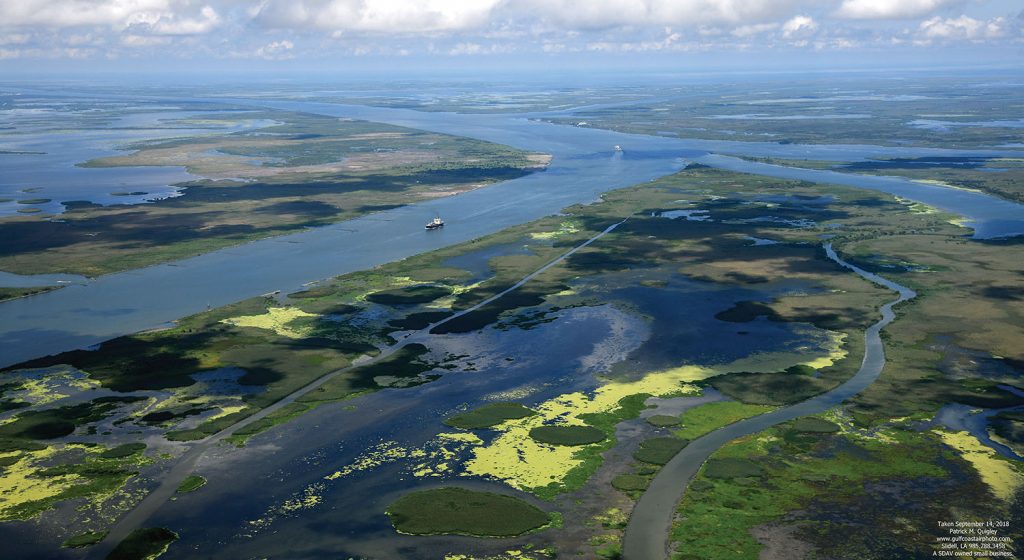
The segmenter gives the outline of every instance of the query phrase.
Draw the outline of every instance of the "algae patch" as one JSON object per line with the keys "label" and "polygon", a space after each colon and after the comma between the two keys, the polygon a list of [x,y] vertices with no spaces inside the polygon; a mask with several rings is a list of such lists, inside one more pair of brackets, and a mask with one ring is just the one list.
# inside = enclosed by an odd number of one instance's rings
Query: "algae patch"
{"label": "algae patch", "polygon": [[973,466],[981,478],[989,487],[995,496],[1005,501],[1011,500],[1018,489],[1024,486],[1024,475],[1018,465],[1000,456],[992,449],[982,443],[967,431],[953,432],[936,430],[936,432],[946,444],[959,452],[961,456]]}
{"label": "algae patch", "polygon": [[662,396],[699,392],[697,388],[686,383],[713,375],[713,370],[696,366],[684,366],[661,372],[651,373],[636,381],[612,382],[597,388],[591,396],[581,392],[568,393],[542,403],[535,408],[538,414],[523,419],[507,421],[494,427],[500,433],[490,444],[473,449],[473,457],[465,464],[466,474],[497,478],[518,489],[536,489],[554,484],[561,485],[573,469],[582,465],[586,459],[581,454],[593,444],[574,447],[541,443],[529,436],[533,429],[548,425],[571,426],[586,426],[585,416],[612,412],[620,408],[620,400],[638,394]]}
{"label": "algae patch", "polygon": [[[500,433],[491,443],[475,448],[465,466],[465,474],[499,479],[518,489],[536,491],[544,487],[564,486],[572,471],[585,463],[589,451],[600,443],[572,447],[546,444],[534,440],[530,435],[532,429],[544,426],[586,426],[590,417],[619,410],[622,399],[639,395],[662,397],[699,393],[699,389],[693,383],[728,372],[750,370],[753,359],[747,358],[722,366],[709,367],[694,365],[686,365],[650,373],[636,381],[612,381],[595,389],[591,395],[581,392],[564,394],[535,406],[536,415],[518,420],[510,420],[492,427]],[[830,332],[829,339],[821,350],[802,354],[788,353],[789,364],[795,362],[812,367],[825,367],[847,355],[842,348],[843,334]],[[743,417],[759,414],[772,408],[740,405]],[[772,362],[780,361],[784,356],[770,356]],[[736,419],[727,418],[729,424]]]}
{"label": "algae patch", "polygon": [[18,457],[17,462],[5,468],[3,475],[0,479],[0,521],[6,521],[31,518],[45,509],[35,509],[30,506],[54,500],[80,480],[79,476],[72,474],[54,477],[43,477],[40,472],[44,470],[43,463],[57,453],[55,446],[36,451],[20,452],[2,454],[0,458]]}
{"label": "algae patch", "polygon": [[360,471],[368,470],[409,457],[423,457],[427,454],[421,450],[410,450],[393,441],[384,441],[370,448],[347,465],[324,477],[327,480],[335,480]]}
{"label": "algae patch", "polygon": [[531,551],[527,551],[516,549],[512,549],[496,555],[480,556],[472,556],[464,554],[450,553],[445,555],[443,560],[538,560],[542,559],[553,558],[554,555],[546,554],[542,551],[537,555]]}
{"label": "algae patch", "polygon": [[257,328],[269,330],[280,336],[296,339],[304,338],[310,335],[313,329],[308,326],[288,326],[293,321],[303,318],[317,317],[318,315],[306,312],[294,307],[269,307],[266,314],[234,317],[221,320],[221,322],[232,326]]}
{"label": "algae patch", "polygon": [[563,236],[577,233],[581,231],[581,224],[575,221],[569,220],[561,222],[558,230],[547,232],[534,232],[529,234],[530,238],[536,240],[551,240]]}
{"label": "algae patch", "polygon": [[51,403],[85,391],[100,388],[100,383],[88,377],[86,373],[70,366],[60,365],[45,368],[16,370],[5,377],[5,383],[14,386],[3,392],[3,401],[22,402],[34,405],[42,405]]}

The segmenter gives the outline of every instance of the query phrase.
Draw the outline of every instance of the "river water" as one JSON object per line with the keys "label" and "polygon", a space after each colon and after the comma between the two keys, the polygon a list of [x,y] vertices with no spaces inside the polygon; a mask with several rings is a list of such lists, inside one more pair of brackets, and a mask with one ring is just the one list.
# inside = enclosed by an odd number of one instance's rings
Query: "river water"
{"label": "river water", "polygon": [[[553,155],[548,170],[455,196],[372,214],[346,222],[221,250],[194,258],[101,277],[87,283],[0,304],[0,366],[12,365],[31,358],[89,346],[122,335],[162,325],[183,316],[275,290],[293,291],[306,282],[368,268],[441,247],[463,242],[556,212],[568,205],[593,201],[608,190],[645,182],[673,173],[692,161],[760,174],[837,183],[893,193],[960,214],[971,220],[979,237],[994,237],[1024,233],[1024,206],[978,193],[914,183],[903,179],[849,175],[827,171],[793,169],[741,160],[719,154],[854,161],[870,157],[991,156],[1014,153],[996,150],[952,150],[843,145],[803,145],[679,139],[625,134],[583,127],[557,125],[514,115],[470,115],[299,101],[217,99],[221,101],[374,121],[486,140]],[[425,232],[422,224],[437,212],[448,222],[443,231]],[[210,101],[190,98],[178,101]]]}

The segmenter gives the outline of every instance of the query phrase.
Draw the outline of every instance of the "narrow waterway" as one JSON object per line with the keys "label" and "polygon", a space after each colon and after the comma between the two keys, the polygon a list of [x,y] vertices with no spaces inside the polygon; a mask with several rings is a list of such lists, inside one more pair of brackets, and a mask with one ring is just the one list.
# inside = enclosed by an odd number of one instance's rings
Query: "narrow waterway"
{"label": "narrow waterway", "polygon": [[660,470],[635,506],[628,523],[623,541],[623,557],[627,560],[663,560],[669,556],[669,536],[676,508],[693,478],[707,459],[724,445],[738,438],[760,432],[775,425],[800,417],[820,413],[838,405],[861,392],[876,380],[885,366],[885,352],[879,332],[895,319],[893,306],[916,297],[916,293],[910,289],[846,262],[837,255],[829,243],[824,246],[829,258],[868,280],[898,293],[898,298],[880,307],[881,319],[866,329],[864,336],[865,350],[861,367],[853,377],[833,390],[794,405],[723,427],[693,441],[675,456]]}

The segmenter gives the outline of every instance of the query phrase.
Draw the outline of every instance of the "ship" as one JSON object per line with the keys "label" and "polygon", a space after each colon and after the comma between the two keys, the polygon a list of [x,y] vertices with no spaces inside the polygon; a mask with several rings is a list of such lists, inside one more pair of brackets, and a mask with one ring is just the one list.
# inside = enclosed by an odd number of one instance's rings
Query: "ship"
{"label": "ship", "polygon": [[621,152],[623,151],[620,145],[615,145],[614,147],[614,151],[617,152]]}
{"label": "ship", "polygon": [[425,225],[425,229],[430,230],[438,229],[444,226],[444,222],[439,216],[435,216],[432,220]]}

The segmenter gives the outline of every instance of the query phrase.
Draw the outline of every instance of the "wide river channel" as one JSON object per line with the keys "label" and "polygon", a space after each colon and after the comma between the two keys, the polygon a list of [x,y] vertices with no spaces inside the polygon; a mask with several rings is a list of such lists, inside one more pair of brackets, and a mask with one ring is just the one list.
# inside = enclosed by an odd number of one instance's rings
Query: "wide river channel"
{"label": "wide river channel", "polygon": [[[996,237],[1024,233],[1024,206],[976,192],[957,190],[900,179],[791,168],[746,161],[731,155],[853,162],[873,157],[925,157],[1015,156],[1020,152],[1005,150],[954,150],[853,145],[809,145],[681,139],[625,134],[591,128],[550,124],[535,119],[544,115],[470,115],[311,102],[219,99],[235,103],[379,122],[485,140],[553,155],[550,167],[544,171],[447,198],[415,204],[304,232],[259,241],[176,262],[104,276],[47,293],[0,304],[0,367],[98,343],[110,338],[159,326],[191,313],[277,290],[292,291],[307,282],[360,270],[479,237],[556,212],[570,204],[593,201],[608,190],[645,182],[673,173],[693,161],[717,167],[775,177],[834,183],[888,192],[959,214],[970,220],[976,237]],[[425,232],[422,224],[437,212],[449,224],[441,231]]]}

